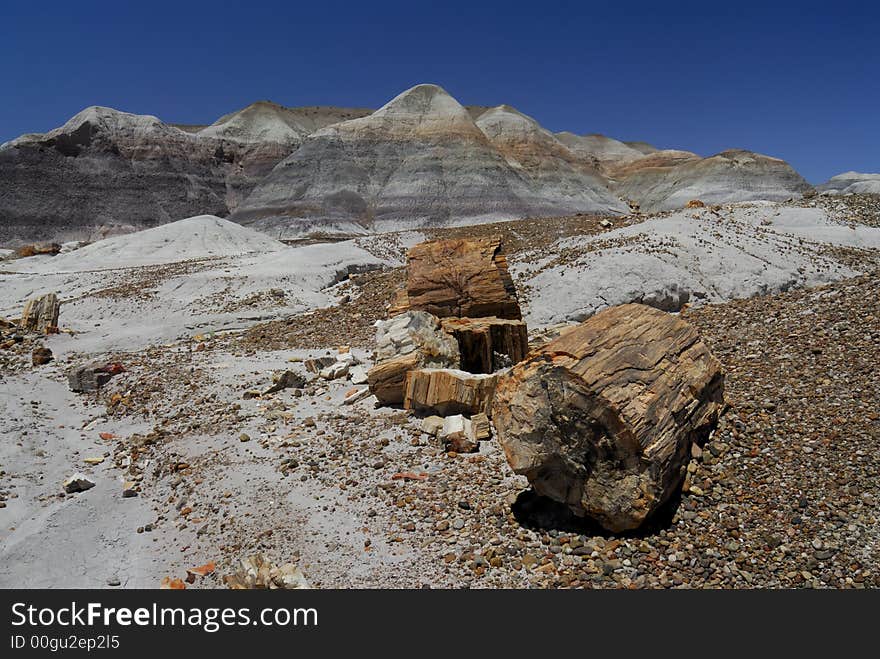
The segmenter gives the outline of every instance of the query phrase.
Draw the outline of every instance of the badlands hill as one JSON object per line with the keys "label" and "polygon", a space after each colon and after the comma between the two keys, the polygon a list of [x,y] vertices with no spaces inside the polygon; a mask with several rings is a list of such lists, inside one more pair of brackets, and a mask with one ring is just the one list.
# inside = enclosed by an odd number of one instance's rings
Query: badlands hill
{"label": "badlands hill", "polygon": [[62,126],[44,134],[28,134],[0,146],[0,244],[45,239],[92,239],[160,224],[203,213],[226,216],[255,185],[313,131],[335,122],[369,114],[369,109],[318,107],[288,108],[263,100],[223,117],[210,126],[177,126],[166,124],[153,116],[132,114],[97,106],[81,111]]}
{"label": "badlands hill", "polygon": [[0,146],[0,242],[46,239],[85,239],[164,223],[201,213],[225,215],[247,191],[301,141],[307,130],[289,122],[278,111],[257,104],[229,116],[202,131],[188,132],[168,125],[153,116],[131,114],[104,107],[88,107],[60,127],[44,134],[29,134]]}
{"label": "badlands hill", "polygon": [[528,178],[532,188],[532,195],[528,202],[536,209],[535,214],[567,214],[599,209],[623,213],[626,209],[625,205],[608,190],[607,183],[592,162],[579,157],[565,146],[557,137],[539,125],[536,121],[505,104],[488,110],[480,115],[476,124],[503,156],[508,163]]}
{"label": "badlands hill", "polygon": [[[409,227],[456,225],[478,222],[583,213],[621,214],[632,200],[648,211],[680,208],[693,198],[714,203],[795,198],[811,188],[786,162],[747,151],[729,151],[707,158],[686,151],[662,150],[644,142],[625,142],[601,135],[553,134],[511,106],[464,106],[436,85],[419,85],[401,94],[379,110],[317,106],[289,108],[263,100],[224,116],[209,126],[167,124],[152,116],[136,115],[101,107],[88,108],[46,134],[28,134],[0,146],[0,245],[8,247],[35,240],[97,239],[203,214],[225,217],[284,236],[331,232],[359,233]],[[870,175],[842,175],[827,183],[828,191],[842,189],[847,176],[867,176],[845,184],[858,191],[877,187]]]}
{"label": "badlands hill", "polygon": [[829,194],[880,194],[880,173],[862,173],[851,171],[833,177],[824,184],[817,186],[817,191]]}
{"label": "badlands hill", "polygon": [[636,146],[611,138],[597,134],[581,136],[568,132],[556,133],[556,137],[574,153],[584,160],[593,160],[602,171],[639,159],[658,149],[643,143]]}
{"label": "badlands hill", "polygon": [[[599,178],[576,173],[565,159],[574,160],[555,139],[530,119],[503,107],[481,113],[476,124],[471,113],[440,87],[420,84],[398,96],[368,117],[333,125],[310,136],[301,147],[280,163],[235,212],[231,218],[259,228],[296,235],[316,230],[359,232],[427,225],[443,225],[575,212],[615,213],[623,209],[621,203],[610,195]],[[573,175],[579,179],[575,187],[562,180]],[[516,158],[528,156],[525,165]],[[559,187],[568,188],[562,196]]]}
{"label": "badlands hill", "polygon": [[704,159],[687,152],[673,151],[657,152],[627,163],[615,171],[619,178],[611,186],[621,196],[638,202],[643,210],[654,211],[680,209],[693,199],[715,204],[757,200],[772,201],[783,201],[801,196],[813,188],[787,163],[779,159],[743,150],[729,150]]}

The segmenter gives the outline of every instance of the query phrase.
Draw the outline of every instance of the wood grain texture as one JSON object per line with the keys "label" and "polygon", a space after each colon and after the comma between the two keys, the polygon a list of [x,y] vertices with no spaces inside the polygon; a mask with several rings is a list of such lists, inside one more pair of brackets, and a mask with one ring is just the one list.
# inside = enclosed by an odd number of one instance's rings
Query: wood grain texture
{"label": "wood grain texture", "polygon": [[[520,320],[503,319],[494,317],[484,318],[445,318],[441,320],[441,326],[444,331],[455,337],[459,347],[462,369],[474,373],[490,373],[523,360],[528,352],[528,334],[526,324]],[[499,363],[499,354],[509,363]]]}
{"label": "wood grain texture", "polygon": [[445,416],[459,414],[472,415],[480,413],[490,414],[497,379],[496,375],[478,375],[455,369],[429,369],[410,370],[406,375],[404,399],[404,408],[421,413]]}
{"label": "wood grain texture", "polygon": [[715,426],[723,403],[724,378],[720,365],[690,325],[675,316],[643,305],[629,304],[603,311],[550,343],[500,377],[493,405],[496,434],[514,471],[527,476],[537,492],[568,505],[574,512],[594,518],[609,530],[617,532],[636,528],[681,485],[693,442],[703,440]]}
{"label": "wood grain texture", "polygon": [[460,239],[423,242],[408,250],[408,261],[406,291],[395,299],[393,309],[398,313],[405,303],[411,309],[427,311],[438,317],[481,317],[492,316],[517,320],[522,318],[513,281],[509,273],[506,258],[502,252],[500,238]]}
{"label": "wood grain texture", "polygon": [[60,303],[55,293],[51,293],[32,298],[25,305],[22,316],[21,325],[26,330],[47,334],[57,331],[60,308]]}

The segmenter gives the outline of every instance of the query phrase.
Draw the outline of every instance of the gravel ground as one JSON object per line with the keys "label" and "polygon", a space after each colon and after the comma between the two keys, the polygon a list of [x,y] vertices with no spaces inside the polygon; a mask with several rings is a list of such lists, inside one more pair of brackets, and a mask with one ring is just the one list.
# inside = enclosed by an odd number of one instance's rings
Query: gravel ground
{"label": "gravel ground", "polygon": [[[532,493],[525,479],[512,473],[496,441],[483,441],[479,454],[449,454],[419,429],[419,420],[399,409],[374,408],[371,397],[350,407],[341,403],[351,383],[311,381],[303,387],[255,398],[245,393],[269,386],[273,374],[289,369],[306,375],[302,360],[352,344],[360,360],[369,364],[373,327],[403,275],[400,269],[354,276],[337,287],[346,304],[239,332],[108,356],[127,367],[98,394],[72,395],[64,387],[64,369],[82,356],[72,355],[39,370],[28,365],[32,337],[3,353],[0,380],[10,392],[8,414],[0,420],[0,433],[23,435],[18,443],[9,443],[0,470],[0,516],[28,520],[30,501],[51,524],[3,524],[0,586],[156,586],[164,576],[185,577],[186,568],[216,560],[218,569],[189,587],[219,587],[241,557],[260,550],[277,563],[295,561],[318,587],[710,588],[781,587],[867,588],[880,586],[880,408],[880,271],[819,288],[684,310],[725,368],[728,407],[712,440],[695,451],[683,492],[638,533],[613,536]],[[97,480],[95,489],[60,498],[60,480],[78,470]],[[87,559],[67,574],[60,531]],[[88,532],[64,528],[67,510],[81,511]],[[42,453],[56,438],[60,449],[35,463],[28,452],[37,439]],[[140,496],[122,500],[122,480],[136,481]],[[46,546],[51,547],[52,567],[39,565]],[[83,456],[105,456],[99,465],[84,464]],[[100,548],[112,536],[112,552]],[[513,252],[532,246],[525,239]]]}
{"label": "gravel ground", "polygon": [[[185,567],[216,559],[219,571],[192,586],[216,586],[242,555],[261,550],[277,560],[297,560],[315,586],[330,587],[585,587],[594,588],[745,587],[874,587],[880,585],[878,521],[880,458],[880,379],[875,371],[880,355],[880,277],[875,273],[821,288],[686,310],[685,317],[696,326],[726,368],[728,409],[711,441],[695,453],[683,494],[638,533],[614,537],[531,493],[524,478],[513,475],[495,441],[484,442],[478,455],[448,454],[419,430],[419,421],[401,410],[373,408],[369,399],[351,407],[339,404],[351,384],[318,382],[263,398],[243,399],[243,392],[268,385],[272,370],[303,370],[300,359],[326,351],[228,351],[221,340],[207,341],[202,349],[179,345],[114,356],[130,369],[85,403],[105,405],[103,428],[152,427],[150,432],[124,433],[106,442],[114,467],[140,483],[142,499],[153,506],[152,518],[132,520],[128,534],[148,533],[154,538],[156,576],[184,576]],[[124,584],[125,566],[112,566]]]}

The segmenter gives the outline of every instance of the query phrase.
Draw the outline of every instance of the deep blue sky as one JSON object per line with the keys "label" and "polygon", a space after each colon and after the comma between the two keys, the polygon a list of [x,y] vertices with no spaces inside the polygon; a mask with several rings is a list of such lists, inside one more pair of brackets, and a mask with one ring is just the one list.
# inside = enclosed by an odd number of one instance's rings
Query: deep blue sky
{"label": "deep blue sky", "polygon": [[260,98],[290,105],[379,106],[404,89],[420,82],[439,83],[464,104],[512,104],[554,131],[595,132],[708,154],[736,146],[786,158],[812,183],[846,170],[880,171],[880,2],[797,2],[570,2],[401,2],[298,2],[252,1],[170,2],[3,0],[0,9],[0,141],[57,126],[84,107],[97,104],[158,116],[168,122],[205,123]]}

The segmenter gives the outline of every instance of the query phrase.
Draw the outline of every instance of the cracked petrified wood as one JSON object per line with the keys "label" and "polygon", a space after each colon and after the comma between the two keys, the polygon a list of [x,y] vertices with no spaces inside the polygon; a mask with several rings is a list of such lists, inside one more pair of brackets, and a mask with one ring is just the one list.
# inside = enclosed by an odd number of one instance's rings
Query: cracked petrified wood
{"label": "cracked petrified wood", "polygon": [[411,370],[423,367],[456,367],[460,364],[458,346],[454,338],[443,331],[437,318],[423,311],[409,311],[384,321],[377,321],[376,346],[376,363],[367,373],[369,387],[381,404],[399,404],[403,402],[406,373]]}
{"label": "cracked petrified wood", "polygon": [[568,505],[575,513],[592,517],[609,530],[617,532],[635,528],[668,499],[683,481],[693,442],[703,441],[715,426],[723,403],[724,378],[721,367],[690,325],[675,316],[643,305],[629,304],[603,311],[544,347],[501,377],[495,393],[493,418],[499,440],[515,473],[526,475],[538,493]]}
{"label": "cracked petrified wood", "polygon": [[490,373],[522,361],[528,353],[528,334],[525,322],[518,320],[502,319],[494,317],[485,318],[446,318],[441,320],[441,326],[444,331],[454,336],[458,344],[461,357],[461,368],[472,373]]}
{"label": "cracked petrified wood", "polygon": [[49,293],[44,295],[32,298],[25,305],[22,316],[21,325],[26,330],[47,334],[57,332],[60,308],[60,303],[55,293]]}
{"label": "cracked petrified wood", "polygon": [[461,414],[472,415],[482,413],[487,415],[491,413],[492,400],[498,376],[487,374],[474,374],[456,369],[427,368],[407,371],[404,398],[404,408],[426,414],[436,414],[442,416]]}
{"label": "cracked petrified wood", "polygon": [[405,308],[426,311],[438,317],[480,317],[493,316],[510,319],[521,319],[521,313],[513,281],[509,273],[506,259],[502,251],[500,238],[458,239],[425,242],[412,247],[408,252],[406,291],[398,295],[393,304],[393,311],[398,312]]}

